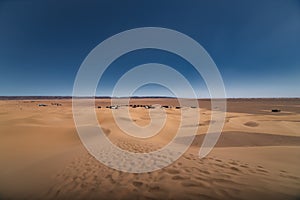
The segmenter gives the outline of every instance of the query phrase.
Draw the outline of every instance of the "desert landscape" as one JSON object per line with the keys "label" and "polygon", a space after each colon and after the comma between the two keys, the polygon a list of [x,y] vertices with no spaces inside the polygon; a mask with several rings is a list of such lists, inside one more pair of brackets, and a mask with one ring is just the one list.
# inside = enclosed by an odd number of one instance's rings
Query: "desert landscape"
{"label": "desert landscape", "polygon": [[[198,109],[201,119],[197,124],[198,132],[190,148],[174,163],[160,170],[146,173],[128,173],[115,170],[103,165],[91,155],[87,151],[80,140],[75,127],[72,111],[72,99],[65,98],[60,99],[18,98],[0,100],[0,199],[255,199],[300,199],[300,99],[228,99],[225,124],[221,135],[214,149],[205,158],[199,159],[198,153],[209,124],[211,115],[210,100],[202,99],[198,101],[200,108],[177,108],[178,100],[170,98],[134,98],[129,101],[131,105],[153,105],[157,104],[171,106],[167,108],[156,107],[152,109],[164,109],[167,115],[166,123],[160,133],[153,137],[146,139],[140,139],[132,137],[122,132],[115,123],[112,113],[112,109],[106,107],[111,103],[110,98],[96,99],[95,108],[99,122],[107,137],[116,145],[125,150],[135,152],[150,152],[160,148],[169,142],[179,125],[181,109]],[[150,121],[148,108],[131,106],[129,110],[133,121],[140,125],[147,125]],[[115,112],[121,112],[125,108],[120,107]]]}
{"label": "desert landscape", "polygon": [[136,0],[125,1],[115,0],[79,0],[75,1],[27,0],[0,0],[0,200],[184,200],[300,200],[300,88],[300,0],[229,1],[171,0],[156,1]]}

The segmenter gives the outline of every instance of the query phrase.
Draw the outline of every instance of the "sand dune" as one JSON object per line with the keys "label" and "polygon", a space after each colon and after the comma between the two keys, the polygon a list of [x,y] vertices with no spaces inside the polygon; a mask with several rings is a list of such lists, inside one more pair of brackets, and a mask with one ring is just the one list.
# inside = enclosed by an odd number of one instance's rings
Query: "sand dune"
{"label": "sand dune", "polygon": [[[126,173],[111,169],[100,163],[84,148],[77,134],[72,115],[71,101],[67,99],[60,100],[0,100],[0,199],[105,199],[251,199],[255,198],[274,199],[296,199],[300,197],[300,173],[298,169],[300,162],[300,101],[296,99],[275,99],[229,100],[226,122],[220,138],[212,152],[204,159],[198,159],[198,152],[210,122],[209,100],[200,101],[201,108],[197,110],[201,115],[200,122],[184,124],[183,128],[188,132],[193,127],[199,128],[193,144],[185,154],[170,166],[157,171],[139,174]],[[180,109],[165,109],[167,116],[166,123],[158,134],[148,139],[138,139],[124,133],[115,123],[112,114],[112,110],[103,107],[109,105],[109,99],[98,99],[95,104],[103,108],[96,109],[98,120],[105,133],[113,143],[123,149],[133,152],[150,152],[161,148],[173,138],[180,121]],[[136,124],[144,126],[150,123],[149,110],[140,108],[130,108],[130,114]],[[131,99],[130,104],[157,104],[178,106],[177,99]],[[272,108],[278,108],[283,111],[279,113],[271,113]],[[129,119],[122,116],[121,120],[129,123]],[[49,105],[45,107],[36,106],[41,103]],[[62,106],[51,105],[51,103],[61,103]],[[124,112],[121,107],[117,112]],[[181,143],[180,138],[175,142]],[[119,158],[120,164],[123,158]]]}
{"label": "sand dune", "polygon": [[[223,132],[220,137],[215,147],[249,147],[270,146],[300,146],[300,137],[292,136],[278,135],[262,133],[237,132],[231,131],[233,132]],[[201,134],[202,135],[197,135],[195,139],[194,140],[193,145],[197,147],[200,147],[203,142],[205,135]],[[180,138],[176,141],[180,143]],[[186,138],[182,138],[183,140]]]}

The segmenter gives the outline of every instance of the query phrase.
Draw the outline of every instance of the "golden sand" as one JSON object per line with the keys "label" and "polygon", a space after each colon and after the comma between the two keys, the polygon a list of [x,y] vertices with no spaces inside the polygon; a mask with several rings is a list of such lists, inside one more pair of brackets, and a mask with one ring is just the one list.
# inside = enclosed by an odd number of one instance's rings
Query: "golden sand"
{"label": "golden sand", "polygon": [[[159,199],[252,199],[256,198],[273,199],[294,199],[300,197],[300,99],[242,99],[228,100],[228,109],[226,121],[222,134],[212,152],[206,158],[198,159],[198,153],[210,121],[210,104],[208,100],[201,100],[199,111],[201,115],[198,132],[192,145],[184,155],[170,166],[154,172],[139,174],[134,174],[122,172],[106,167],[89,154],[80,141],[75,128],[72,112],[72,103],[70,99],[50,100],[0,100],[0,199],[12,198],[33,199]],[[141,139],[133,138],[123,133],[115,123],[110,109],[104,107],[109,104],[110,99],[96,99],[96,110],[99,122],[112,142],[121,148],[135,152],[148,152],[160,148],[169,142],[179,125],[180,119],[180,109],[170,108],[166,109],[167,115],[166,124],[158,135],[148,139]],[[147,125],[149,121],[149,110],[139,107],[130,109],[130,113],[135,122],[140,125]],[[158,103],[162,105],[177,105],[177,101],[173,99],[133,99],[130,104],[137,104],[150,105]],[[271,109],[281,109],[279,113],[272,113]],[[44,107],[37,104],[44,104],[49,105]]]}

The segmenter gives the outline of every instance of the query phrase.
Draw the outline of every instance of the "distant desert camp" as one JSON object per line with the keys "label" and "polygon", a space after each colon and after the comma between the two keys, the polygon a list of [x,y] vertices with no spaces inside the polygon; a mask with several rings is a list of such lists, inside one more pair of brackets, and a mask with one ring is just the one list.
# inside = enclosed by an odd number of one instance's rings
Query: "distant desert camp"
{"label": "distant desert camp", "polygon": [[[155,105],[133,105],[129,104],[131,105],[116,105],[106,106],[105,108],[113,109],[117,109],[121,107],[128,107],[128,106],[132,108],[139,108],[152,109],[156,108]],[[159,107],[159,108],[168,109],[173,108],[172,106],[166,105],[162,105],[160,106]],[[175,109],[180,109],[183,107],[177,106],[176,105]],[[196,108],[198,107],[192,106],[188,107],[191,108]],[[104,108],[101,106],[97,106],[97,108]],[[280,112],[278,111],[273,111],[272,109],[272,112]]]}

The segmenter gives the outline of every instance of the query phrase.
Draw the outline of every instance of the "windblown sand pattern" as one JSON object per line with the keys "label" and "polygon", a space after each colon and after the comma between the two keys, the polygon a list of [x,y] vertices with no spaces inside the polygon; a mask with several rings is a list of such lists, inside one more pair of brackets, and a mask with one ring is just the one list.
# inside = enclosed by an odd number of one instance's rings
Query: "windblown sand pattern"
{"label": "windblown sand pattern", "polygon": [[[206,158],[198,159],[198,152],[210,122],[210,104],[208,100],[199,100],[201,119],[197,124],[188,124],[184,128],[188,131],[190,127],[198,127],[199,129],[194,141],[188,151],[179,159],[167,167],[157,171],[139,174],[121,172],[110,168],[102,164],[89,154],[80,141],[75,128],[72,116],[71,100],[67,99],[55,100],[0,100],[0,199],[175,199],[296,199],[300,197],[300,99],[237,99],[228,101],[228,111],[225,126],[222,134],[212,152]],[[158,135],[148,139],[137,139],[123,133],[114,122],[111,109],[105,108],[109,103],[110,99],[96,99],[96,110],[99,122],[108,138],[116,145],[125,150],[133,152],[150,152],[161,148],[169,142],[174,136],[174,132],[179,127],[181,109],[196,109],[192,108],[175,109],[178,103],[175,99],[132,99],[130,104],[143,105],[150,105],[157,104],[174,106],[171,108],[164,108],[167,114],[166,124]],[[149,110],[142,107],[130,108],[130,114],[136,124],[143,126],[149,123]],[[272,113],[271,109],[281,109],[279,113]],[[116,158],[121,165],[125,158]],[[42,103],[48,106],[37,106]],[[127,118],[121,119],[130,122]],[[181,143],[180,138],[176,142]]]}

